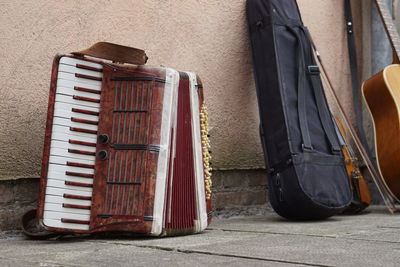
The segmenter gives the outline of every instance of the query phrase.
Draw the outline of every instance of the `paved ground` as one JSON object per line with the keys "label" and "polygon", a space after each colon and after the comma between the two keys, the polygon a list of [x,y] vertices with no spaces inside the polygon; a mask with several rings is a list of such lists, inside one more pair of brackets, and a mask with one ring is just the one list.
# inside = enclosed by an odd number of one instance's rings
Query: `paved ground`
{"label": "paved ground", "polygon": [[151,238],[74,238],[46,241],[36,241],[28,240],[18,233],[0,233],[0,266],[145,266],[288,266],[400,266],[400,214],[391,215],[382,207],[369,208],[369,213],[356,216],[336,216],[325,221],[301,223],[285,221],[273,213],[263,217],[241,218],[222,220],[215,220],[205,233],[189,236],[157,239]]}

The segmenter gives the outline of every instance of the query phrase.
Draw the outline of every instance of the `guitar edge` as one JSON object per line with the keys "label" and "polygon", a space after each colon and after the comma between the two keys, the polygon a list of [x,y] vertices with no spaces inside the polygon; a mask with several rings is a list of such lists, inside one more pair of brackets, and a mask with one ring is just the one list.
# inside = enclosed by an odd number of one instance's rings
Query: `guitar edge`
{"label": "guitar edge", "polygon": [[400,196],[400,65],[390,65],[363,83],[362,88],[362,95],[367,106],[372,119],[375,139],[375,151],[378,164],[378,168],[384,180],[385,185],[389,190],[392,196],[399,202]]}

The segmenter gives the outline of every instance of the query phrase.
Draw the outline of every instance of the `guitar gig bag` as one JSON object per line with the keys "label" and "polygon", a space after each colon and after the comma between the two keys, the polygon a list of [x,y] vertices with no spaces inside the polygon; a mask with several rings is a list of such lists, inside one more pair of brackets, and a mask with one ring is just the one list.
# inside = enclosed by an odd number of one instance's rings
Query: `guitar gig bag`
{"label": "guitar gig bag", "polygon": [[297,4],[295,0],[247,0],[247,13],[253,56],[253,61],[260,117],[260,133],[267,167],[269,171],[268,178],[269,196],[272,207],[279,215],[292,220],[314,220],[326,218],[340,212],[350,204],[352,197],[337,129],[328,106],[321,81],[319,68],[315,60],[307,28],[303,25]]}

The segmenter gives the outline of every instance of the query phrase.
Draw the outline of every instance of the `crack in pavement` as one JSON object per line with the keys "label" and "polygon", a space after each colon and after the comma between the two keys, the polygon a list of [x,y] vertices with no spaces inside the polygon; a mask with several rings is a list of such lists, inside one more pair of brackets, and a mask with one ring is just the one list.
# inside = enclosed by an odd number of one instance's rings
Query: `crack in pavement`
{"label": "crack in pavement", "polygon": [[[255,233],[265,234],[278,235],[299,236],[317,237],[324,238],[339,239],[354,240],[372,242],[378,242],[395,244],[399,244],[400,242],[400,241],[378,240],[374,239],[370,239],[359,237],[360,238],[354,237],[351,236],[353,235],[357,235],[357,233],[353,234],[343,235],[323,235],[311,234],[293,233],[265,231],[256,231],[246,230],[224,229],[220,229],[210,228],[207,230],[213,230],[213,231],[217,230],[231,232]],[[386,227],[380,227],[383,228],[388,228]]]}
{"label": "crack in pavement", "polygon": [[158,250],[169,251],[178,252],[188,254],[196,254],[209,255],[216,256],[233,258],[237,258],[251,260],[256,260],[260,261],[273,262],[291,264],[299,265],[314,266],[331,267],[331,265],[313,264],[314,263],[299,262],[295,261],[283,260],[268,258],[264,258],[249,256],[241,255],[237,255],[222,253],[218,253],[203,251],[174,248],[169,248],[157,246],[143,245],[134,245],[134,246],[142,248],[156,249]]}
{"label": "crack in pavement", "polygon": [[390,229],[399,229],[400,231],[400,226],[377,226],[377,228]]}
{"label": "crack in pavement", "polygon": [[342,239],[353,240],[359,241],[374,242],[384,243],[395,244],[400,244],[400,241],[394,241],[384,240],[368,239],[359,238],[351,237],[345,237]]}
{"label": "crack in pavement", "polygon": [[212,228],[208,228],[208,230],[217,231],[235,232],[252,233],[270,234],[275,235],[282,235],[301,236],[319,237],[334,238],[338,238],[338,236],[332,235],[321,235],[313,234],[295,233],[280,232],[268,231],[243,230],[231,229],[224,229]]}
{"label": "crack in pavement", "polygon": [[98,240],[97,243],[105,243],[109,244],[127,246],[131,246],[141,248],[154,249],[169,252],[176,252],[188,254],[194,254],[209,255],[222,257],[235,258],[268,262],[284,263],[288,264],[299,265],[314,266],[331,267],[334,265],[327,265],[312,263],[294,261],[269,258],[253,257],[255,256],[238,255],[222,253],[211,252],[195,250],[175,248],[171,247],[165,247],[153,245],[144,245],[124,243],[114,242],[109,242]]}
{"label": "crack in pavement", "polygon": [[131,246],[135,247],[140,248],[154,249],[169,252],[176,252],[188,254],[193,254],[208,255],[222,257],[235,258],[260,261],[269,262],[283,263],[296,265],[317,266],[327,267],[331,267],[334,265],[328,265],[313,263],[295,261],[275,259],[271,258],[264,258],[242,255],[238,255],[222,253],[204,251],[189,249],[174,248],[170,247],[166,247],[151,245],[143,245],[135,244],[104,241],[100,240],[96,240],[97,243],[105,243],[114,245],[127,246]]}

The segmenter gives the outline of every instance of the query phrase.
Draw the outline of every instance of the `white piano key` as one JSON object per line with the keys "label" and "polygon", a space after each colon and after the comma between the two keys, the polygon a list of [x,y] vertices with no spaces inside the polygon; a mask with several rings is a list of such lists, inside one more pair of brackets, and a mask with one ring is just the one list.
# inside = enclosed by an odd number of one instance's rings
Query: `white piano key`
{"label": "white piano key", "polygon": [[96,147],[81,145],[76,144],[72,144],[66,141],[52,140],[51,143],[51,147],[58,148],[67,149],[65,150],[72,149],[83,150],[91,152],[96,152]]}
{"label": "white piano key", "polygon": [[86,155],[82,155],[70,153],[69,154],[66,150],[66,156],[62,156],[63,152],[64,150],[59,151],[59,149],[55,148],[51,148],[50,153],[49,162],[55,164],[66,165],[68,161],[69,162],[93,165],[95,164],[95,159],[94,155],[90,160],[78,158],[69,157],[69,155],[74,156],[74,155],[79,156],[88,156]]}
{"label": "white piano key", "polygon": [[[67,87],[74,88],[75,86],[79,87],[83,87],[89,89],[100,91],[101,91],[101,85],[100,87],[97,83],[96,85],[91,84],[83,83],[76,81],[69,80],[61,78],[58,78],[57,81],[57,87]],[[65,75],[61,75],[65,78]]]}
{"label": "white piano key", "polygon": [[57,203],[51,203],[45,202],[44,209],[45,210],[50,211],[54,211],[59,212],[66,213],[66,216],[70,218],[71,214],[76,215],[90,215],[90,210],[80,209],[70,208],[66,208],[61,205],[63,204]]}
{"label": "white piano key", "polygon": [[82,128],[85,129],[97,131],[98,130],[98,126],[96,125],[71,121],[71,119],[62,118],[58,117],[54,117],[53,120],[53,125],[60,125],[70,127]]}
{"label": "white piano key", "polygon": [[[60,218],[79,220],[87,221],[90,219],[90,215],[88,214],[70,213],[72,212],[67,213],[67,212],[64,213],[58,210],[46,209],[46,203],[45,204],[45,209],[44,218],[49,219],[62,219]],[[49,208],[55,208],[53,207],[49,207],[47,206]]]}
{"label": "white piano key", "polygon": [[87,155],[75,153],[71,153],[67,151],[69,150],[67,149],[60,148],[52,147],[50,149],[50,155],[55,157],[51,160],[55,161],[50,163],[52,163],[65,165],[67,163],[60,163],[62,162],[60,158],[65,157],[65,162],[70,161],[78,163],[89,164],[94,164],[95,160],[95,156],[91,155]]}
{"label": "white piano key", "polygon": [[52,179],[47,179],[46,186],[49,187],[59,188],[65,190],[63,189],[67,189],[75,191],[83,191],[92,193],[92,191],[93,191],[91,187],[84,187],[68,185],[65,185],[65,181],[58,180]]}
{"label": "white piano key", "polygon": [[75,74],[64,72],[58,72],[58,76],[57,77],[58,79],[62,79],[72,81],[76,83],[80,83],[84,85],[83,87],[86,85],[93,85],[99,87],[97,88],[101,88],[102,81],[99,81],[88,79],[83,78],[75,77]]}
{"label": "white piano key", "polygon": [[[61,165],[66,166],[68,162],[72,163],[76,163],[90,165],[95,165],[96,158],[95,155],[86,155],[77,153],[73,153],[73,151],[69,152],[68,149],[52,147],[50,147],[50,150],[49,163]],[[87,169],[92,169],[90,168],[84,168]]]}
{"label": "white piano key", "polygon": [[71,217],[79,216],[81,215],[85,216],[86,215],[90,215],[90,210],[81,209],[65,208],[61,205],[63,204],[55,203],[51,203],[45,202],[44,205],[44,210],[51,211],[60,212],[65,214],[65,217],[60,217],[63,218],[68,217],[65,219],[72,219]]}
{"label": "white piano key", "polygon": [[54,111],[54,116],[56,117],[60,117],[69,119],[72,118],[83,119],[97,122],[99,121],[99,117],[97,116],[91,115],[75,112],[72,111],[72,108],[68,110],[61,109],[59,108],[59,104],[64,104],[56,101]]}
{"label": "white piano key", "polygon": [[104,67],[100,64],[84,60],[73,58],[64,56],[60,58],[60,64],[64,64],[71,65],[75,66],[76,64],[80,64],[96,68],[102,69]]}
{"label": "white piano key", "polygon": [[99,111],[100,107],[100,103],[97,103],[86,101],[74,99],[72,98],[74,97],[70,96],[59,94],[57,92],[55,99],[56,102],[60,102],[72,104],[73,105],[82,106],[82,107],[75,107],[78,108],[84,109],[83,107],[92,107],[97,108],[97,112]]}
{"label": "white piano key", "polygon": [[63,204],[63,203],[67,204],[80,205],[87,206],[91,206],[91,202],[90,200],[74,199],[62,197],[63,196],[46,195],[45,198],[46,198],[46,202],[50,203],[54,203]]}
{"label": "white piano key", "polygon": [[[68,230],[68,229],[73,230],[89,230],[89,225],[82,224],[78,224],[66,223],[61,222],[61,219],[43,219],[43,223],[44,225],[49,227],[60,228]],[[46,212],[45,213],[46,215]]]}
{"label": "white piano key", "polygon": [[92,193],[87,191],[81,191],[66,189],[62,190],[64,189],[50,187],[46,187],[46,195],[62,196],[65,194],[70,194],[75,195],[88,197],[92,197]]}
{"label": "white piano key", "polygon": [[79,173],[86,174],[94,174],[94,170],[92,169],[82,168],[78,167],[64,166],[65,165],[51,164],[51,162],[48,166],[48,171],[50,172],[61,173],[65,173],[66,171]]}
{"label": "white piano key", "polygon": [[65,173],[49,172],[48,173],[47,178],[50,179],[52,179],[64,181],[69,180],[67,181],[82,183],[93,183],[93,179],[91,178],[86,178],[74,176],[65,175]]}
{"label": "white piano key", "polygon": [[[96,139],[97,140],[95,136],[91,137],[83,137],[78,135],[72,134],[73,132],[60,131],[60,129],[56,127],[54,127],[58,125],[54,125],[53,128],[52,137],[51,135],[52,140],[58,140],[63,141],[74,140],[79,141],[96,143]],[[65,127],[59,126],[61,127],[59,128],[67,128]]]}
{"label": "white piano key", "polygon": [[[73,107],[74,108],[80,108],[80,106],[75,105],[71,103],[65,102],[55,102],[55,104],[54,108],[56,109],[67,110],[71,111]],[[99,112],[99,108],[97,107],[85,107],[85,110],[96,112]]]}
{"label": "white piano key", "polygon": [[74,74],[77,73],[91,76],[95,77],[102,78],[103,75],[102,72],[99,72],[76,67],[71,65],[61,64],[60,63],[58,71],[61,72],[65,72]]}
{"label": "white piano key", "polygon": [[94,112],[99,112],[99,108],[95,107],[85,107],[83,108],[80,106],[62,102],[55,102],[54,109],[54,116],[64,117],[69,118],[74,117],[91,120],[95,121],[99,121],[99,116],[94,115],[90,115],[72,111],[73,108],[79,108]]}
{"label": "white piano key", "polygon": [[89,142],[96,143],[97,137],[97,135],[95,134],[84,133],[75,131],[71,131],[69,127],[65,126],[57,125],[53,125],[52,132],[52,139],[62,140],[63,141],[67,141],[71,139],[79,141]]}
{"label": "white piano key", "polygon": [[61,94],[73,96],[75,95],[77,96],[86,97],[99,100],[100,98],[100,94],[93,93],[76,90],[72,88],[58,86],[56,92]]}

